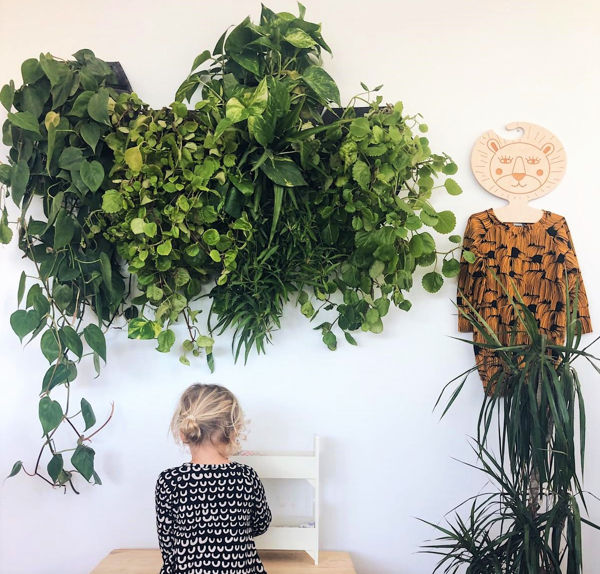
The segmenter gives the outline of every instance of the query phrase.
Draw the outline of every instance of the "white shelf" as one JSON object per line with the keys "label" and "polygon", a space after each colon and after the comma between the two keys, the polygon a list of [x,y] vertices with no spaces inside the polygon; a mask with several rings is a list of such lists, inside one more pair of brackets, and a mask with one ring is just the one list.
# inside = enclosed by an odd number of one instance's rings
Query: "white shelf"
{"label": "white shelf", "polygon": [[[319,531],[319,437],[315,435],[314,440],[314,451],[284,451],[280,452],[266,451],[243,453],[231,458],[254,468],[261,479],[294,479],[307,480],[313,487],[314,496],[313,501],[313,516],[274,516],[268,531],[255,539],[257,549],[288,550],[305,550],[318,565]],[[314,526],[307,526],[311,522]]]}
{"label": "white shelf", "polygon": [[241,455],[232,458],[253,467],[261,478],[270,479],[306,479],[313,480],[318,477],[318,461],[313,454],[292,455],[287,453],[279,455],[273,454],[261,454]]}
{"label": "white shelf", "polygon": [[271,527],[290,527],[297,528],[310,529],[315,527],[315,522],[313,516],[278,516],[274,517],[271,523]]}
{"label": "white shelf", "polygon": [[315,528],[286,527],[284,526],[273,526],[264,534],[254,539],[257,549],[290,550],[304,550],[312,554],[311,550],[315,547]]}

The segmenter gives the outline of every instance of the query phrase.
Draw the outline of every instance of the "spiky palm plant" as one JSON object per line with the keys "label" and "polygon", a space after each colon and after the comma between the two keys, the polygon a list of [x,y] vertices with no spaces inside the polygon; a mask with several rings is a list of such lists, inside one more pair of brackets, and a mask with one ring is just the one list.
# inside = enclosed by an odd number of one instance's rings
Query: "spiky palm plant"
{"label": "spiky palm plant", "polygon": [[[488,479],[494,490],[474,496],[458,507],[470,504],[469,517],[463,519],[458,511],[445,528],[427,521],[443,535],[439,538],[423,546],[425,552],[442,555],[434,572],[454,573],[465,567],[468,574],[557,574],[564,570],[569,574],[582,574],[581,523],[600,529],[597,525],[581,517],[578,500],[587,509],[581,482],[585,458],[585,407],[578,375],[572,364],[577,358],[584,358],[599,372],[598,359],[587,351],[594,341],[581,349],[581,330],[577,314],[578,287],[567,295],[566,339],[563,343],[552,342],[540,329],[536,318],[524,302],[515,285],[502,285],[517,319],[508,344],[503,343],[472,305],[467,312],[458,309],[485,338],[485,342],[476,345],[490,349],[501,359],[501,368],[493,375],[481,405],[474,447],[478,462],[477,467]],[[464,387],[473,367],[449,382],[438,398],[437,406],[450,386],[456,385],[447,402],[442,415],[446,414]],[[497,428],[497,451],[489,446],[491,429],[494,422]],[[527,343],[514,344],[519,331],[527,333]],[[579,464],[577,464],[576,437],[579,443]]]}

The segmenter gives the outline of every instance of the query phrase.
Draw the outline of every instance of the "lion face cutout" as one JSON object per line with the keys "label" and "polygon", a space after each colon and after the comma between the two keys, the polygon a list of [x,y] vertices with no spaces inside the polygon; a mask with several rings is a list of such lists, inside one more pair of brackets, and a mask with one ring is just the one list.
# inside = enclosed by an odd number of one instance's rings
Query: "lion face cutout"
{"label": "lion face cutout", "polygon": [[563,177],[566,167],[566,155],[563,147],[555,135],[538,125],[522,122],[514,122],[506,126],[507,130],[522,129],[523,133],[522,137],[515,139],[503,139],[492,130],[484,133],[474,145],[471,156],[471,165],[473,173],[482,187],[494,195],[511,200],[518,196],[526,200],[538,198],[552,191]]}

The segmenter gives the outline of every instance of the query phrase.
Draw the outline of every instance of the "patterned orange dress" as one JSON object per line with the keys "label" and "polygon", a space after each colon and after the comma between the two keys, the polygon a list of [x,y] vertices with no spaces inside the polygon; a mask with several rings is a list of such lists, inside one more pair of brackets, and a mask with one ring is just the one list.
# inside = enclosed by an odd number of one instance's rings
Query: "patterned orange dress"
{"label": "patterned orange dress", "polygon": [[[470,215],[463,238],[463,247],[477,257],[473,263],[467,262],[462,256],[458,282],[457,307],[468,313],[472,313],[460,292],[482,316],[504,345],[510,343],[510,334],[518,324],[508,297],[492,274],[511,292],[511,278],[525,303],[537,319],[541,331],[552,341],[558,343],[564,342],[566,334],[566,307],[565,274],[568,278],[570,293],[574,294],[576,283],[579,282],[578,313],[583,334],[592,331],[587,298],[570,232],[563,216],[545,210],[538,222],[525,224],[501,222],[491,209]],[[484,388],[489,394],[488,381],[501,367],[501,360],[490,350],[474,345],[476,363]],[[458,323],[459,331],[465,332],[474,330],[468,320],[459,312]],[[514,344],[527,343],[527,334],[519,330]],[[476,330],[473,335],[473,342],[485,342],[484,336]]]}

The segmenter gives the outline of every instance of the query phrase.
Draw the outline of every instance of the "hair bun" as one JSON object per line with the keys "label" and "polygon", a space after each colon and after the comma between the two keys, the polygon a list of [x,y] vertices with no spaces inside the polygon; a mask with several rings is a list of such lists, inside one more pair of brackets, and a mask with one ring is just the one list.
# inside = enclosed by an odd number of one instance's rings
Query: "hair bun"
{"label": "hair bun", "polygon": [[239,441],[243,436],[245,424],[243,412],[235,395],[221,385],[196,383],[187,388],[182,395],[171,422],[171,427],[176,441],[190,444],[200,444],[208,441],[224,449],[229,453],[238,451],[240,447]]}

